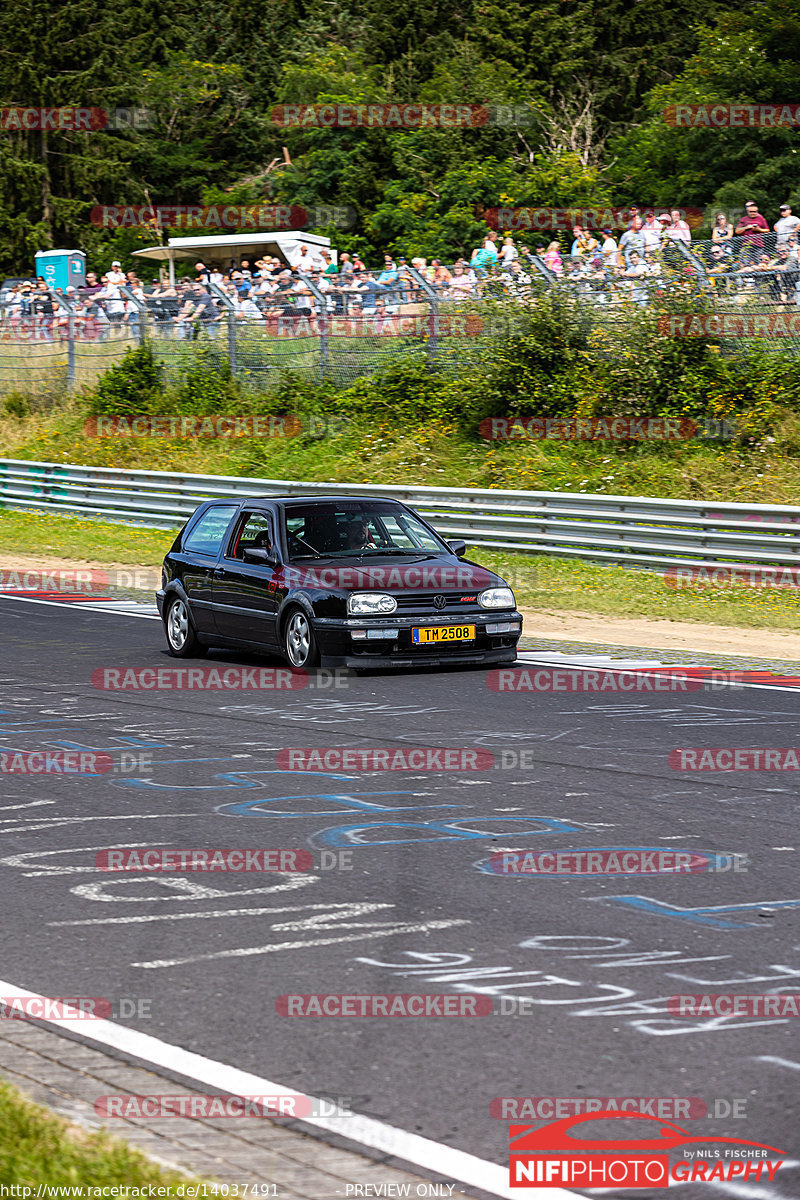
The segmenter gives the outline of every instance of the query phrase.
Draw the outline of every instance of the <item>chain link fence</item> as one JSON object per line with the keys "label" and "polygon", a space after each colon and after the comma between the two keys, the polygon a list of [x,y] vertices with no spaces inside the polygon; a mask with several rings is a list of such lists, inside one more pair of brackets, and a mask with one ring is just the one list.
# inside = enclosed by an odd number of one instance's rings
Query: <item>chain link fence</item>
{"label": "chain link fence", "polygon": [[[520,329],[523,310],[547,292],[578,300],[597,327],[623,330],[632,313],[652,316],[654,336],[714,336],[726,352],[736,353],[752,345],[797,356],[800,349],[800,265],[796,241],[765,233],[757,237],[633,246],[607,253],[599,244],[576,258],[521,250],[514,259],[487,266],[426,264],[338,274],[284,270],[274,276],[243,282],[120,287],[100,293],[85,289],[69,296],[36,284],[17,284],[0,291],[0,391],[45,395],[91,384],[130,348],[148,340],[169,378],[177,379],[194,365],[226,364],[242,387],[263,392],[289,370],[342,386],[399,360],[419,360],[446,372],[462,370],[489,347]],[[677,321],[682,310],[704,316],[700,325]]]}

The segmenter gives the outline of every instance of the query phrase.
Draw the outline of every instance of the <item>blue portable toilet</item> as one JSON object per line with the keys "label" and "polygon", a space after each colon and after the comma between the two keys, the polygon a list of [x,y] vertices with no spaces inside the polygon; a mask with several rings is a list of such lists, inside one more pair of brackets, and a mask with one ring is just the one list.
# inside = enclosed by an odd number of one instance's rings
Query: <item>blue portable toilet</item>
{"label": "blue portable toilet", "polygon": [[35,275],[44,277],[49,287],[66,289],[68,286],[81,287],[85,285],[85,275],[86,253],[79,250],[56,249],[37,252],[35,256]]}

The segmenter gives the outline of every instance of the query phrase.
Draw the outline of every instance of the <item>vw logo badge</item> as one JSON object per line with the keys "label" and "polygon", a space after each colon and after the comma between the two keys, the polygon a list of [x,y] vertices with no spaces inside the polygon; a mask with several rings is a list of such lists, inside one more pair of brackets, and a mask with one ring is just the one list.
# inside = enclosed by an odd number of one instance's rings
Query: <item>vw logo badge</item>
{"label": "vw logo badge", "polygon": [[445,609],[447,601],[444,595],[439,594],[434,596],[433,601],[434,607],[438,610]]}

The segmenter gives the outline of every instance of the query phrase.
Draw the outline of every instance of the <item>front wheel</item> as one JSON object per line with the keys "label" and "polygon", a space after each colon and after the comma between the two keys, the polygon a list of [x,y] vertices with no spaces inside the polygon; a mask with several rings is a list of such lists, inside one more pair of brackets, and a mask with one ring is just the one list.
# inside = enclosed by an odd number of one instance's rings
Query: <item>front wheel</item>
{"label": "front wheel", "polygon": [[169,652],[172,656],[182,658],[203,656],[206,652],[206,648],[199,643],[190,619],[187,604],[179,595],[170,601],[165,620],[165,630]]}
{"label": "front wheel", "polygon": [[288,616],[283,633],[283,647],[285,656],[291,667],[297,669],[308,669],[317,666],[319,662],[319,650],[311,621],[302,609],[293,609]]}

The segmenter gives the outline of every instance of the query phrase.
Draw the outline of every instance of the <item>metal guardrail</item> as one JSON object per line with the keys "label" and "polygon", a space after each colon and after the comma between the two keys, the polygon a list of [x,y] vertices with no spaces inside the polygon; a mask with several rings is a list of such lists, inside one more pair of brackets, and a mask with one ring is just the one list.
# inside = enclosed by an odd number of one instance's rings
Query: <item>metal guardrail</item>
{"label": "metal guardrail", "polygon": [[645,567],[733,565],[780,565],[800,567],[800,507],[655,499],[639,497],[506,490],[315,483],[219,476],[185,475],[0,458],[0,507],[86,517],[166,529],[183,524],[200,501],[215,497],[346,495],[395,497],[418,509],[445,537],[465,539],[471,545],[493,550],[545,554]]}

